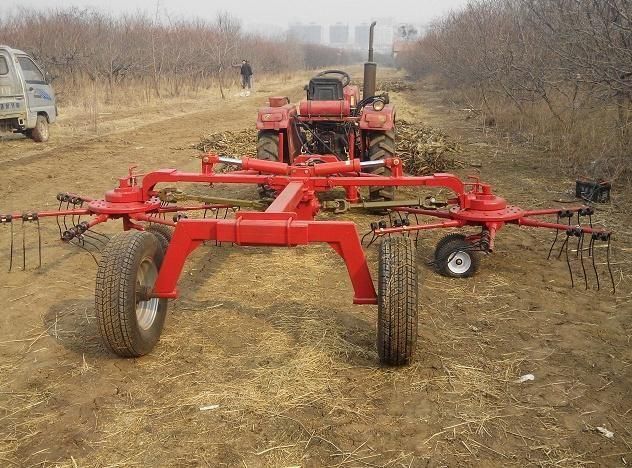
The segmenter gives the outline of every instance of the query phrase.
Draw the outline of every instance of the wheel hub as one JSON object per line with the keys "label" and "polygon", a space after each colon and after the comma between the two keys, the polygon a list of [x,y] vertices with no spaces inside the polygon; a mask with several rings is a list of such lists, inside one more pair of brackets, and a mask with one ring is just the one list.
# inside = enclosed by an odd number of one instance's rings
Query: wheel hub
{"label": "wheel hub", "polygon": [[154,322],[158,311],[159,303],[159,298],[148,298],[147,291],[151,291],[158,275],[158,271],[152,259],[146,257],[139,266],[137,277],[137,290],[136,315],[139,328],[146,330],[150,329]]}
{"label": "wheel hub", "polygon": [[462,251],[459,251],[452,253],[448,262],[448,266],[451,272],[455,274],[462,274],[468,271],[472,264],[472,261],[469,253]]}

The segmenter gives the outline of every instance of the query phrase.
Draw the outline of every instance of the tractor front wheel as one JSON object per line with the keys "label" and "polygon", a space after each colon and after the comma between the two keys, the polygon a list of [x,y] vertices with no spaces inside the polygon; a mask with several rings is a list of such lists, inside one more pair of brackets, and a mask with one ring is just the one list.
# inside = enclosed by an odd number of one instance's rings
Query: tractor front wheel
{"label": "tractor front wheel", "polygon": [[413,357],[417,339],[418,325],[418,274],[414,241],[405,237],[393,237],[384,239],[380,246],[378,280],[378,305],[377,348],[380,361],[383,365],[397,366],[409,364]]}
{"label": "tractor front wheel", "polygon": [[157,236],[149,232],[127,231],[113,237],[105,248],[97,272],[95,299],[95,310],[100,333],[107,347],[116,354],[123,357],[138,357],[149,353],[159,340],[167,312],[167,299],[151,298],[146,294],[153,289],[164,255],[163,249]]}
{"label": "tractor front wheel", "polygon": [[[264,131],[259,131],[257,141],[257,159],[263,160],[274,161],[276,162],[281,160],[279,153],[279,133],[275,131],[263,130]],[[275,191],[270,187],[266,185],[259,185],[259,194],[261,199],[270,199],[275,197]]]}
{"label": "tractor front wheel", "polygon": [[[395,134],[395,130],[390,130],[385,132],[371,132],[368,136],[368,157],[370,161],[382,160],[386,158],[394,157],[396,153]],[[394,199],[395,195],[394,187],[382,187],[376,186],[374,187],[369,187],[369,197],[371,201],[389,201]],[[376,175],[391,176],[391,169],[386,167],[371,168],[371,172]]]}

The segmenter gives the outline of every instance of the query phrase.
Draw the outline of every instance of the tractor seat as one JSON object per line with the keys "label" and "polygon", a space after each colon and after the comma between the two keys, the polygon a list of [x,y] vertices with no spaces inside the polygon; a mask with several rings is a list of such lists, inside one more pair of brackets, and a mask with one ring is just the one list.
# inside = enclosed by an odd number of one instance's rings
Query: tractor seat
{"label": "tractor seat", "polygon": [[314,77],[310,79],[307,89],[307,99],[313,101],[335,101],[344,99],[343,83],[339,78],[329,77],[322,76],[324,77]]}

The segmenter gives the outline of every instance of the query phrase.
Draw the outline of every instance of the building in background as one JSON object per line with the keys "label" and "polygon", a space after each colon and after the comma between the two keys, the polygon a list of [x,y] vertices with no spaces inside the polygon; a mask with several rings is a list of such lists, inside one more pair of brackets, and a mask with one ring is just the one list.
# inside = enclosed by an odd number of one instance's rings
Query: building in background
{"label": "building in background", "polygon": [[340,22],[329,26],[329,37],[328,44],[334,47],[342,48],[350,46],[350,35],[349,26]]}
{"label": "building in background", "polygon": [[290,25],[288,33],[289,37],[302,43],[315,44],[319,44],[323,43],[323,26],[316,23],[302,24],[304,23],[295,23]]}

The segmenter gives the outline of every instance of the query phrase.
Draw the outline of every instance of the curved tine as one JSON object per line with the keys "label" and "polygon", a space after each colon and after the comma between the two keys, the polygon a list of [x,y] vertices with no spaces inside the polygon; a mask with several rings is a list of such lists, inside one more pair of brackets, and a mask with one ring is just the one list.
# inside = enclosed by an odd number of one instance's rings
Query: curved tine
{"label": "curved tine", "polygon": [[108,241],[101,238],[97,237],[87,231],[82,235],[87,237],[99,243],[104,246],[107,245]]}
{"label": "curved tine", "polygon": [[390,210],[389,209],[388,214],[390,226],[391,227],[393,226],[392,211]]}
{"label": "curved tine", "polygon": [[616,292],[616,287],[610,261],[611,243],[611,236],[608,236],[607,253],[607,265],[613,288],[613,294],[617,293]]}
{"label": "curved tine", "polygon": [[107,235],[91,229],[90,232],[92,234],[97,235],[104,238],[107,242],[108,241],[110,240],[110,236]]}
{"label": "curved tine", "polygon": [[557,259],[560,259],[563,252],[565,248],[569,241],[569,237],[567,236],[563,243],[557,256]]}
{"label": "curved tine", "polygon": [[[361,245],[364,245],[364,241],[369,235],[373,234],[374,238],[375,236],[375,231],[371,230],[370,230],[363,235],[361,239]],[[367,244],[367,248],[369,246],[370,244]]]}
{"label": "curved tine", "polygon": [[600,288],[600,284],[599,275],[596,265],[595,261],[594,248],[595,239],[591,235],[591,239],[589,243],[589,254],[592,258],[592,264],[596,279],[597,283],[597,289],[599,292]]}
{"label": "curved tine", "polygon": [[9,270],[7,271],[11,272],[13,263],[14,242],[14,230],[13,223],[11,223],[10,230],[10,255]]}
{"label": "curved tine", "polygon": [[38,240],[38,249],[39,263],[38,268],[41,268],[42,264],[42,251],[41,232],[41,228],[39,218],[37,220]]}
{"label": "curved tine", "polygon": [[[77,223],[78,225],[81,221],[81,214],[79,214],[77,219]],[[82,208],[84,203],[83,200],[82,200],[79,205],[79,208]]]}
{"label": "curved tine", "polygon": [[566,260],[571,280],[571,287],[574,288],[574,281],[572,269],[569,257],[568,251],[568,247],[570,243],[568,236],[565,243],[566,249],[565,248],[566,254]]}
{"label": "curved tine", "polygon": [[367,246],[367,248],[373,245],[378,238],[378,236],[374,234],[370,241],[369,242]]}
{"label": "curved tine", "polygon": [[25,271],[26,261],[25,241],[25,221],[22,221],[22,237],[23,257],[23,271]]}
{"label": "curved tine", "polygon": [[[549,260],[552,252],[557,242],[559,234],[560,229],[557,229],[556,232],[555,237],[552,244],[551,245],[547,258],[547,260]],[[560,218],[559,213],[557,216],[556,224],[559,224]]]}
{"label": "curved tine", "polygon": [[589,220],[589,224],[592,229],[593,226],[592,220],[592,216],[590,213],[588,216]]}
{"label": "curved tine", "polygon": [[588,290],[588,286],[587,275],[584,263],[584,258],[583,254],[584,248],[584,234],[583,231],[579,239],[578,245],[578,249],[581,249],[579,253],[580,253],[580,261],[584,277],[585,283],[585,289]]}
{"label": "curved tine", "polygon": [[87,252],[93,259],[98,266],[98,261],[97,259],[91,251],[81,244],[81,242],[79,241],[75,243],[76,242],[71,241],[70,243],[76,246],[77,246]]}
{"label": "curved tine", "polygon": [[[56,221],[59,231],[60,240],[62,238],[62,234],[63,234],[61,226],[59,219],[59,216],[56,216]],[[58,210],[61,211],[62,206],[63,202],[61,201],[60,201]]]}
{"label": "curved tine", "polygon": [[[66,231],[69,229],[66,222],[67,216],[66,214],[65,214],[62,219],[63,224]],[[70,209],[69,208],[69,202],[67,202],[66,206],[66,210]]]}
{"label": "curved tine", "polygon": [[208,209],[205,209],[203,215],[203,219],[206,219]]}
{"label": "curved tine", "polygon": [[87,239],[86,239],[85,235],[81,235],[81,239],[83,243],[84,247],[85,247],[86,244],[91,247],[95,249],[97,252],[101,252],[101,248],[96,244]]}

